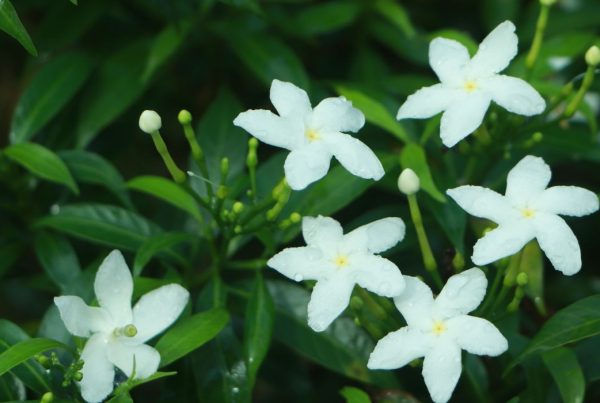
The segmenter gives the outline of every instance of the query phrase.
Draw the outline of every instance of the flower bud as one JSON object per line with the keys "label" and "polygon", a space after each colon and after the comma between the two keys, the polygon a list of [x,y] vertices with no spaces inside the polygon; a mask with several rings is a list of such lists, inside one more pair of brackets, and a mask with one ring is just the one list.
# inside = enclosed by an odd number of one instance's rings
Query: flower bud
{"label": "flower bud", "polygon": [[244,208],[244,204],[242,202],[238,201],[234,203],[232,207],[232,211],[236,214],[238,214],[242,212]]}
{"label": "flower bud", "polygon": [[557,0],[539,0],[542,5],[545,6],[551,6],[557,2]]}
{"label": "flower bud", "polygon": [[517,284],[520,286],[525,286],[528,282],[528,277],[527,273],[523,272],[521,272],[517,275],[516,280]]}
{"label": "flower bud", "polygon": [[420,187],[420,181],[418,177],[412,169],[408,168],[403,170],[399,177],[397,182],[399,190],[403,193],[407,195],[411,195],[419,191]]}
{"label": "flower bud", "polygon": [[73,374],[73,380],[80,382],[83,378],[83,373],[79,371],[78,371]]}
{"label": "flower bud", "polygon": [[300,222],[302,218],[302,216],[297,212],[293,212],[292,214],[291,212],[290,218],[289,216],[291,222],[295,224]]}
{"label": "flower bud", "polygon": [[595,46],[592,46],[586,51],[585,56],[585,60],[588,65],[592,67],[594,67],[600,64],[600,49],[598,46],[594,45]]}
{"label": "flower bud", "polygon": [[47,392],[43,394],[40,400],[40,403],[50,403],[54,401],[54,396],[52,392]]}
{"label": "flower bud", "polygon": [[180,111],[178,115],[178,121],[183,125],[190,124],[192,120],[192,118],[191,113],[187,110],[184,109]]}
{"label": "flower bud", "polygon": [[150,110],[144,110],[140,116],[139,121],[139,126],[141,130],[149,134],[151,134],[159,130],[162,126],[162,122],[160,117],[157,112]]}

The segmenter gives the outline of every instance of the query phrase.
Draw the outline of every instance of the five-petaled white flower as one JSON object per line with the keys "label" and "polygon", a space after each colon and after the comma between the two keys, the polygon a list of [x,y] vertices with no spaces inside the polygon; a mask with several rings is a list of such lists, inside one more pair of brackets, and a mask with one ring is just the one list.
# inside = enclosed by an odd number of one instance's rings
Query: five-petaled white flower
{"label": "five-petaled white flower", "polygon": [[133,282],[131,274],[121,253],[116,250],[110,253],[101,264],[96,275],[94,289],[100,307],[90,307],[78,296],[61,296],[54,299],[67,330],[75,336],[88,338],[80,358],[85,362],[82,369],[83,378],[80,383],[81,392],[84,399],[89,402],[100,402],[112,392],[115,373],[115,365],[129,377],[135,372],[135,379],[145,379],[157,371],[160,361],[160,355],[154,348],[143,343],[161,332],[174,322],[187,304],[189,297],[188,291],[176,284],[165,285],[144,295],[132,309],[131,304]]}
{"label": "five-petaled white flower", "polygon": [[539,114],[545,109],[545,102],[536,90],[526,82],[518,78],[497,74],[505,69],[517,53],[518,40],[513,22],[505,21],[499,25],[482,41],[476,54],[471,59],[466,47],[454,40],[443,38],[436,38],[430,42],[429,53],[430,65],[440,80],[439,84],[423,88],[412,94],[400,108],[396,119],[413,118],[428,118],[443,111],[440,133],[442,141],[447,147],[451,147],[479,127],[492,100],[510,112],[528,116]]}
{"label": "five-petaled white flower", "polygon": [[395,305],[407,321],[407,326],[390,333],[380,340],[371,354],[368,363],[369,369],[394,369],[399,368],[420,357],[424,357],[422,373],[429,392],[434,402],[445,402],[449,400],[461,374],[461,348],[473,354],[495,356],[503,353],[508,347],[507,341],[494,325],[485,319],[466,315],[481,303],[486,292],[487,280],[481,269],[473,268],[451,277],[435,300],[431,290],[425,283],[415,277],[405,276],[406,286],[404,292],[394,299]]}
{"label": "five-petaled white flower", "polygon": [[344,310],[348,304],[353,288],[357,284],[381,296],[392,297],[399,295],[404,290],[404,279],[398,267],[390,261],[375,254],[389,249],[402,239],[405,233],[405,225],[400,218],[390,217],[378,220],[360,227],[345,235],[340,224],[332,218],[321,216],[317,217],[304,217],[302,224],[303,236],[308,246],[287,248],[270,259],[266,264],[294,281],[317,280],[308,305],[308,324],[314,331],[324,331]]}
{"label": "five-petaled white flower", "polygon": [[291,151],[286,160],[284,166],[286,179],[292,189],[300,190],[325,176],[329,170],[330,162],[333,155],[352,174],[363,178],[379,180],[384,174],[382,165],[372,150],[359,140],[342,132],[356,132],[361,129],[365,122],[364,115],[343,97],[323,99],[313,110],[307,93],[291,83],[273,80],[270,91],[270,99],[280,116],[266,110],[250,110],[239,114],[234,120],[234,124],[244,129],[263,142],[275,146],[285,148]]}
{"label": "five-petaled white flower", "polygon": [[546,188],[551,178],[551,170],[541,157],[526,156],[508,173],[505,197],[492,190],[477,186],[462,186],[448,190],[447,194],[455,200],[465,211],[474,216],[488,219],[498,224],[498,227],[489,232],[475,244],[472,259],[475,264],[484,265],[516,253],[526,244],[535,238],[556,270],[570,276],[581,269],[581,256],[578,241],[566,222],[557,215],[581,216],[591,214],[599,209],[598,196],[589,190],[573,186],[557,186]]}

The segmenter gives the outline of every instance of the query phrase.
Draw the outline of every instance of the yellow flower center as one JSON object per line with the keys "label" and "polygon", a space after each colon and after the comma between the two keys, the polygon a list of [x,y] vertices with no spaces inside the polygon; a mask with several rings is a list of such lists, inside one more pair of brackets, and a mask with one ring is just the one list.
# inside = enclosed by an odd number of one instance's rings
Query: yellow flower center
{"label": "yellow flower center", "polygon": [[525,208],[521,210],[521,212],[522,216],[528,219],[530,219],[534,217],[536,213],[533,209],[529,208]]}
{"label": "yellow flower center", "polygon": [[467,92],[471,92],[478,88],[478,86],[476,82],[472,80],[469,80],[464,83],[464,88]]}
{"label": "yellow flower center", "polygon": [[448,329],[443,321],[436,320],[433,325],[432,332],[436,335],[440,335],[446,331]]}
{"label": "yellow flower center", "polygon": [[338,255],[333,259],[334,263],[338,268],[342,268],[348,265],[349,261],[348,257],[344,255]]}
{"label": "yellow flower center", "polygon": [[305,131],[305,135],[308,140],[312,142],[313,141],[320,139],[320,136],[318,132],[313,129],[308,129]]}

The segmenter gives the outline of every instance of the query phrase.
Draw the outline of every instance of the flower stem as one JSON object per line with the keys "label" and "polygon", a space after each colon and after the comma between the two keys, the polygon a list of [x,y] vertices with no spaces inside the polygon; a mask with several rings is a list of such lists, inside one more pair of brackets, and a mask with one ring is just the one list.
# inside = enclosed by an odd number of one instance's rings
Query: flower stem
{"label": "flower stem", "polygon": [[[208,168],[205,160],[203,151],[197,140],[196,134],[190,122],[182,124],[185,136],[191,149],[192,157],[194,161],[198,167],[203,177],[208,180],[210,179],[209,174]],[[206,184],[206,190],[210,200],[213,198],[212,194],[213,192],[211,184]]]}
{"label": "flower stem", "polygon": [[525,61],[526,66],[529,71],[532,69],[537,59],[542,44],[544,32],[547,24],[550,8],[550,6],[546,4],[541,4],[541,9],[537,21],[536,25],[536,29],[533,41],[530,49]]}
{"label": "flower stem", "polygon": [[595,73],[595,66],[588,66],[586,71],[581,85],[579,89],[571,101],[567,106],[563,115],[565,118],[569,118],[574,115],[578,108],[586,93],[591,86],[593,82]]}
{"label": "flower stem", "polygon": [[174,181],[180,184],[186,182],[186,176],[184,172],[178,167],[172,158],[168,149],[164,141],[161,136],[159,131],[154,131],[151,135],[153,141],[156,149],[161,157],[170,174]]}

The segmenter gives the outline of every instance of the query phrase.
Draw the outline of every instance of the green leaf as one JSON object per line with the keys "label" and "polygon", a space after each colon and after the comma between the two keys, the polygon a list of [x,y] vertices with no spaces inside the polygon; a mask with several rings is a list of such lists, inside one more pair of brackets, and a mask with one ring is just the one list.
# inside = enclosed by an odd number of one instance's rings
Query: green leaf
{"label": "green leaf", "polygon": [[441,193],[435,184],[432,177],[431,172],[424,149],[420,146],[414,143],[405,145],[400,154],[400,162],[403,168],[410,168],[416,173],[419,178],[422,189],[439,202],[446,202],[446,198],[443,193]]}
{"label": "green leaf", "polygon": [[8,146],[3,153],[9,158],[19,164],[38,177],[57,183],[65,185],[77,195],[79,191],[77,185],[67,167],[61,159],[52,151],[38,144],[32,143],[21,143]]}
{"label": "green leaf", "polygon": [[0,0],[0,29],[6,32],[14,38],[33,56],[37,56],[37,50],[25,28],[21,22],[15,9],[9,0]]}
{"label": "green leaf", "polygon": [[307,36],[312,36],[332,32],[340,29],[351,24],[356,18],[360,11],[359,4],[345,1],[328,1],[328,2],[308,7],[299,12],[295,17],[292,25],[297,33]]}
{"label": "green leaf", "polygon": [[139,215],[119,207],[99,204],[75,204],[60,207],[60,209],[56,214],[44,217],[37,222],[38,226],[53,228],[58,231],[98,244],[130,250],[136,250],[149,238],[162,232],[158,226]]}
{"label": "green leaf", "polygon": [[570,343],[600,334],[600,293],[580,300],[559,311],[552,317],[548,320],[520,355],[513,360],[507,368],[506,372],[533,354],[551,350],[564,345]]}
{"label": "green leaf", "polygon": [[557,385],[564,403],[582,403],[584,400],[585,389],[586,385],[582,369],[578,362],[577,357],[573,351],[566,348],[560,347],[555,349],[547,351],[542,354],[542,358]]}
{"label": "green leaf", "polygon": [[344,85],[337,85],[335,88],[336,92],[350,100],[354,106],[363,112],[367,121],[377,126],[390,133],[403,142],[408,143],[412,142],[408,134],[401,125],[390,113],[385,106],[362,92]]}
{"label": "green leaf", "polygon": [[[191,234],[183,233],[170,232],[151,237],[141,245],[136,254],[134,262],[133,271],[134,276],[139,276],[146,265],[153,257],[162,252],[171,251],[172,247],[178,244],[195,239]],[[180,262],[184,265],[187,263],[185,259],[176,255],[180,258]]]}
{"label": "green leaf", "polygon": [[229,321],[229,315],[226,310],[220,308],[216,308],[211,310],[193,315],[182,320],[159,339],[155,347],[161,355],[161,367],[168,365],[198,348],[216,336]]}
{"label": "green leaf", "polygon": [[162,200],[167,203],[186,212],[198,220],[202,220],[202,215],[194,197],[178,184],[166,178],[155,176],[140,176],[128,181],[127,186],[131,189],[137,190],[151,195]]}
{"label": "green leaf", "polygon": [[393,24],[402,31],[405,36],[410,37],[415,35],[416,31],[410,20],[408,14],[402,5],[393,0],[377,0],[375,3],[375,7],[382,17],[386,18]]}
{"label": "green leaf", "polygon": [[53,117],[57,115],[82,86],[86,81],[92,71],[93,63],[89,57],[81,53],[68,53],[57,57],[44,65],[28,86],[19,100],[11,124],[10,143],[20,143],[28,140],[35,136]]}
{"label": "green leaf", "polygon": [[467,220],[467,216],[464,210],[457,205],[456,203],[452,202],[441,203],[431,198],[424,197],[420,199],[431,213],[438,223],[456,250],[464,255],[465,251],[464,242]]}
{"label": "green leaf", "polygon": [[244,324],[244,335],[243,346],[250,385],[253,385],[258,371],[268,352],[272,336],[274,316],[274,305],[272,299],[260,273],[258,273],[247,306]]}
{"label": "green leaf", "polygon": [[35,338],[33,339],[26,339],[12,346],[2,353],[0,355],[0,375],[2,375],[16,366],[35,356],[36,355],[48,350],[57,348],[70,349],[62,343],[49,339]]}
{"label": "green leaf", "polygon": [[191,30],[193,26],[188,20],[183,22],[179,22],[168,26],[159,33],[153,41],[147,59],[145,69],[143,76],[144,81],[149,79],[161,65],[173,55],[181,45]]}
{"label": "green leaf", "polygon": [[367,393],[355,387],[346,386],[340,390],[340,395],[344,398],[346,403],[371,403],[371,399]]}

